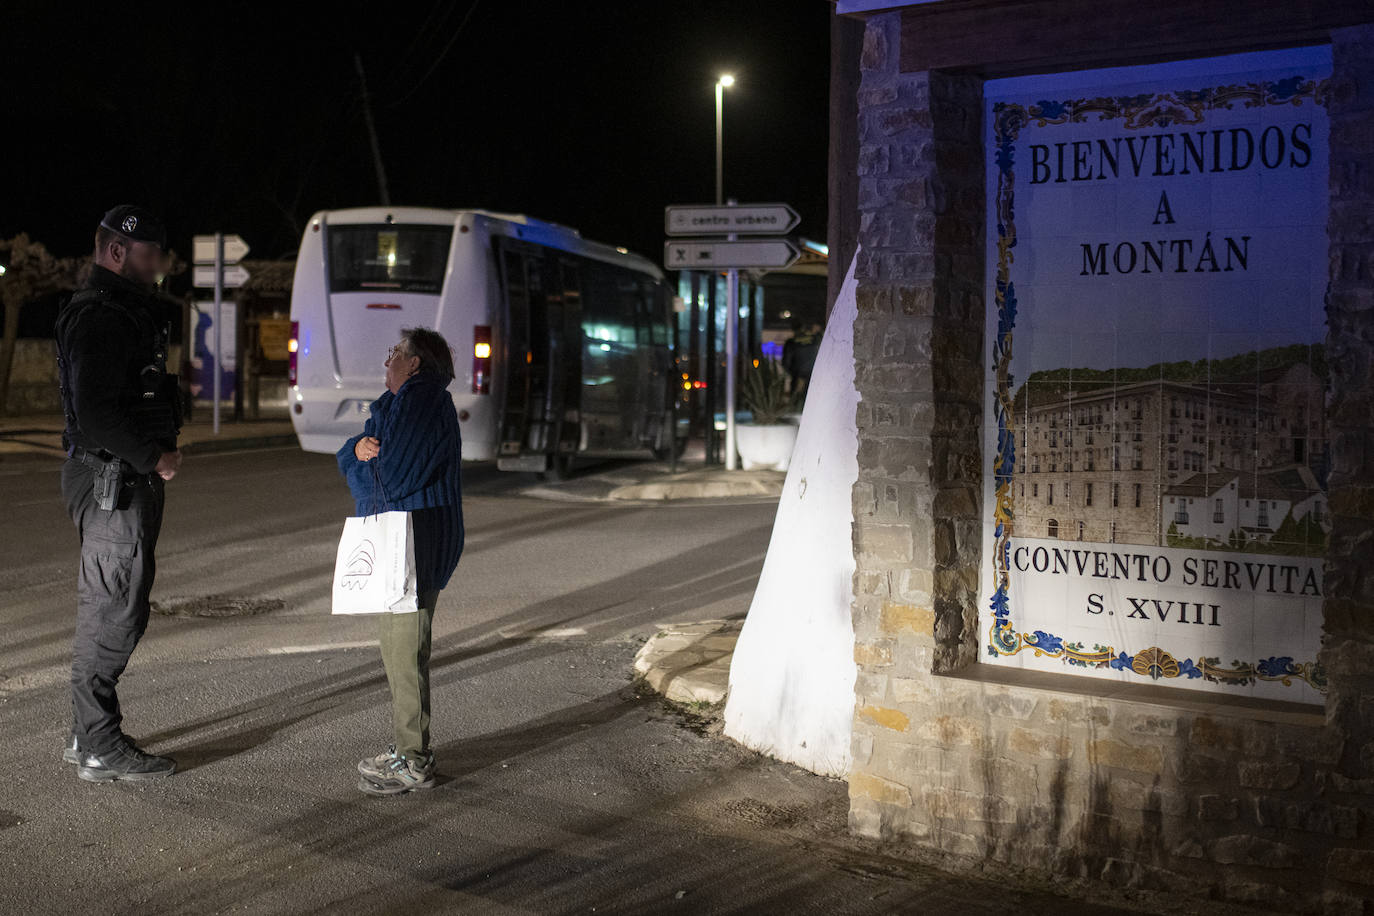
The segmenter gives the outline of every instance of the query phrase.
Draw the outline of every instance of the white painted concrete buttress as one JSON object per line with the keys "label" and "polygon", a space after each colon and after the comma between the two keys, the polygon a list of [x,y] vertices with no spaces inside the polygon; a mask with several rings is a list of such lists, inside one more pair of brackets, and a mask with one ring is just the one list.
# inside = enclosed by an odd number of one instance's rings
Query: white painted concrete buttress
{"label": "white painted concrete buttress", "polygon": [[853,326],[856,314],[854,268],[852,262],[822,340],[762,574],[733,656],[724,733],[746,746],[823,775],[842,777],[848,774],[856,672],[851,608],[855,565],[852,544],[852,489],[858,476],[856,415],[858,396],[854,383]]}

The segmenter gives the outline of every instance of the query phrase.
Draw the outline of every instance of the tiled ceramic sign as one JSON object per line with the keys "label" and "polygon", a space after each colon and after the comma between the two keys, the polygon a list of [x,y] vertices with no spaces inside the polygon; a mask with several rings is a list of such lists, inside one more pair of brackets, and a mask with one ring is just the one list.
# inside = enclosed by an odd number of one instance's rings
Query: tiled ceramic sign
{"label": "tiled ceramic sign", "polygon": [[1330,51],[1310,48],[1162,65],[1001,80],[986,84],[988,221],[985,570],[982,627],[985,662],[1131,681],[1319,703],[1326,681],[1317,660],[1321,632],[1322,562],[1328,537],[1325,324],[1328,123],[1323,105]]}

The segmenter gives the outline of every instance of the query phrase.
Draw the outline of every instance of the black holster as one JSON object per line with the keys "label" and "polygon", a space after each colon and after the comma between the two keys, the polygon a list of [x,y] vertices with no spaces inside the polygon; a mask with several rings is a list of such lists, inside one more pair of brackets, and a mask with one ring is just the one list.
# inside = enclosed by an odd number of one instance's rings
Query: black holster
{"label": "black holster", "polygon": [[100,510],[111,511],[116,508],[126,464],[117,457],[103,458],[99,455],[77,447],[71,453],[71,457],[90,467],[94,471],[93,482],[93,498]]}

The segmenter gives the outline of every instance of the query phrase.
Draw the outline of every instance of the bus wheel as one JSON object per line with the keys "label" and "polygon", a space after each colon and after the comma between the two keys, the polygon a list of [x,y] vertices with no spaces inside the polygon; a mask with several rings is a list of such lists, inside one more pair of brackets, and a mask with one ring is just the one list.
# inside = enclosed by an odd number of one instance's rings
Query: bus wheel
{"label": "bus wheel", "polygon": [[550,455],[548,470],[539,473],[540,479],[546,481],[559,481],[566,480],[571,474],[573,462],[573,457],[570,453]]}

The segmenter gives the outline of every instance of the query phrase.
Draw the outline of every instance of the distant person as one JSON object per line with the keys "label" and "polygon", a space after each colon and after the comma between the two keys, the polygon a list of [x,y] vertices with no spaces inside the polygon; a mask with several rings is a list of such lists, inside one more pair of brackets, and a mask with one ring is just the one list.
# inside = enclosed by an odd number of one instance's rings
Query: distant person
{"label": "distant person", "polygon": [[166,264],[166,230],[161,220],[141,207],[126,205],[107,211],[96,230],[93,268],[89,280],[60,311],[55,331],[67,458],[61,470],[61,494],[79,534],[81,549],[72,669],[72,731],[62,759],[78,765],[78,776],[87,781],[136,780],[170,776],[176,768],[173,759],[146,753],[124,734],[116,686],[148,624],[155,569],[155,551],[163,515],[164,485],[176,475],[183,459],[176,442],[179,424],[176,377],[166,372],[169,325],[153,293]]}
{"label": "distant person", "polygon": [[797,344],[796,339],[800,336],[803,326],[801,320],[794,320],[791,324],[791,335],[783,342],[780,363],[788,375],[790,390],[796,390],[796,378],[795,374],[796,358],[795,352]]}
{"label": "distant person", "polygon": [[814,322],[803,326],[800,322],[795,322],[793,336],[783,345],[782,366],[792,378],[792,391],[796,393],[805,391],[809,384],[819,350],[822,331],[821,325]]}
{"label": "distant person", "polygon": [[461,436],[453,401],[446,388],[455,376],[452,352],[441,334],[425,328],[403,329],[400,342],[390,349],[385,362],[386,393],[372,403],[363,432],[347,441],[337,454],[338,464],[347,481],[359,516],[382,511],[409,511],[412,517],[418,598],[418,612],[380,615],[379,631],[381,654],[391,693],[394,742],[385,752],[358,762],[359,790],[382,797],[434,786],[436,763],[430,740],[430,661],[433,617],[439,595],[456,569],[465,542],[461,497]]}

